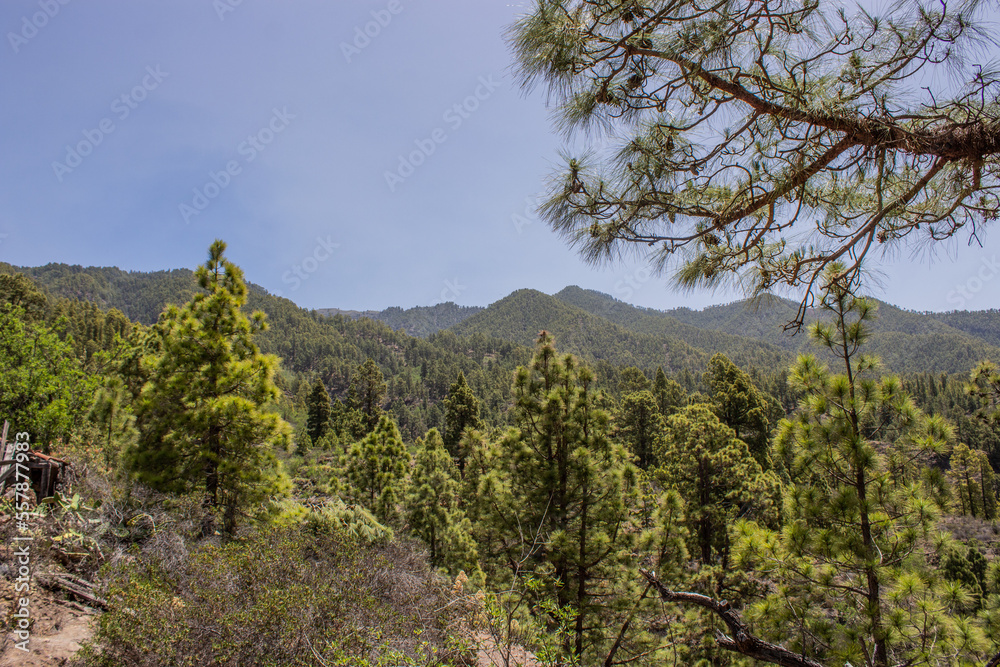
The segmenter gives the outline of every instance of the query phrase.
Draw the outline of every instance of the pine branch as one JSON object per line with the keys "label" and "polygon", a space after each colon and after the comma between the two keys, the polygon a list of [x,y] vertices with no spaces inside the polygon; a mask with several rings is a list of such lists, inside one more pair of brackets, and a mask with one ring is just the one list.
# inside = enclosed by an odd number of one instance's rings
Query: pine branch
{"label": "pine branch", "polygon": [[[720,601],[697,593],[672,591],[659,581],[654,573],[640,568],[640,572],[653,587],[657,589],[663,601],[694,604],[712,612],[725,622],[729,629],[731,637],[719,632],[716,637],[717,644],[723,648],[757,660],[786,667],[827,667],[822,664],[778,645],[767,642],[753,635],[747,625],[725,600]],[[994,663],[987,667],[997,667]]]}

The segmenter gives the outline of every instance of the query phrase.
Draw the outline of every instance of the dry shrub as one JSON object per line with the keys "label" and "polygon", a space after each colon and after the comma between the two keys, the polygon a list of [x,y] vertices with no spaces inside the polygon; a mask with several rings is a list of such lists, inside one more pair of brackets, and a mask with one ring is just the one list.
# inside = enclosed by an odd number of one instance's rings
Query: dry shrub
{"label": "dry shrub", "polygon": [[448,617],[447,590],[428,568],[426,558],[411,545],[392,541],[368,545],[339,531],[317,533],[301,527],[263,529],[224,545],[202,544],[181,561],[147,556],[119,562],[108,574],[104,593],[112,609],[101,617],[93,643],[84,650],[84,662],[91,667],[150,667],[164,665],[274,666],[299,665],[456,664],[463,652],[448,644],[447,631],[455,619]]}

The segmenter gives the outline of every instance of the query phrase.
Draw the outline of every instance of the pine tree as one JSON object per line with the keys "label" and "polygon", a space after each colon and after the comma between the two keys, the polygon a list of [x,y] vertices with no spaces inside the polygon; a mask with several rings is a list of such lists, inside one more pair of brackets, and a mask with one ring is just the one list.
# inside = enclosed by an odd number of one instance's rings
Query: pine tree
{"label": "pine tree", "polygon": [[[934,571],[920,567],[943,542],[929,539],[937,515],[935,504],[917,474],[893,475],[883,447],[905,447],[918,455],[920,449],[940,454],[947,445],[937,435],[948,432],[917,409],[896,379],[870,379],[876,360],[859,352],[867,338],[874,307],[870,301],[852,296],[835,278],[821,303],[833,320],[814,323],[810,334],[842,363],[845,373],[836,376],[810,356],[800,358],[790,379],[805,394],[796,419],[781,423],[776,439],[777,450],[793,477],[786,493],[786,528],[779,533],[748,524],[741,527],[740,564],[768,572],[777,589],[752,611],[759,624],[789,643],[792,652],[832,663],[878,666],[905,664],[946,664],[947,656],[979,654],[984,648],[983,635],[974,620],[960,617],[965,593],[948,589]],[[867,433],[876,434],[882,443],[873,442]]]}
{"label": "pine tree", "polygon": [[361,440],[350,447],[346,459],[345,474],[354,498],[370,509],[384,522],[393,522],[397,512],[397,504],[401,499],[402,483],[409,468],[410,457],[395,423],[387,416],[383,415],[375,429]]}
{"label": "pine tree", "polygon": [[618,377],[618,391],[623,394],[644,391],[650,389],[650,382],[642,370],[634,366],[629,366],[621,370]]}
{"label": "pine tree", "polygon": [[617,412],[616,423],[616,437],[634,454],[637,465],[641,470],[646,470],[655,465],[656,457],[656,444],[663,435],[664,422],[653,394],[646,390],[624,394]]}
{"label": "pine tree", "polygon": [[429,546],[431,562],[436,565],[443,565],[455,574],[461,569],[471,574],[476,568],[477,557],[475,544],[471,537],[471,524],[459,506],[459,471],[454,461],[445,448],[443,441],[437,429],[431,429],[424,438],[416,440],[417,451],[406,499],[407,520],[411,530]]}
{"label": "pine tree", "polygon": [[996,498],[995,477],[985,452],[969,448],[964,444],[959,443],[954,446],[950,457],[948,474],[960,513],[990,520],[996,517]]}
{"label": "pine tree", "polygon": [[[248,298],[242,271],[224,257],[225,243],[217,239],[210,248],[208,261],[195,272],[201,291],[182,307],[170,306],[161,316],[154,330],[162,352],[148,359],[150,378],[139,398],[137,412],[140,440],[129,461],[139,480],[162,491],[181,492],[201,487],[207,508],[224,508],[224,532],[231,535],[235,529],[239,510],[281,490],[283,477],[272,449],[286,443],[292,429],[275,414],[263,412],[262,407],[279,396],[273,380],[278,358],[261,354],[252,336],[266,327],[264,314],[256,311],[250,320],[240,310]],[[213,528],[210,521],[202,529],[207,532]]]}
{"label": "pine tree", "polygon": [[361,411],[347,406],[338,398],[331,404],[330,429],[336,436],[339,443],[352,443],[363,437],[366,433],[365,416]]}
{"label": "pine tree", "polygon": [[737,438],[744,440],[761,466],[769,467],[768,443],[771,429],[781,416],[781,410],[776,400],[760,391],[752,382],[749,375],[730,361],[726,356],[720,353],[711,358],[703,380],[710,389],[714,410],[722,422],[734,430]]}
{"label": "pine tree", "polygon": [[358,410],[364,414],[366,433],[370,433],[376,428],[383,413],[383,404],[386,393],[386,384],[382,373],[377,364],[369,357],[365,362],[358,367],[351,378],[349,393],[349,407]]}
{"label": "pine tree", "polygon": [[944,0],[851,5],[813,0],[776,6],[769,2],[696,2],[539,0],[509,32],[520,81],[527,86],[544,86],[555,124],[574,140],[591,128],[601,127],[600,140],[576,142],[550,183],[549,197],[539,208],[547,223],[590,262],[645,256],[653,272],[671,273],[682,287],[739,285],[752,297],[799,286],[804,292],[795,321],[801,323],[814,296],[826,283],[825,271],[836,262],[847,281],[856,286],[868,267],[862,262],[869,251],[919,249],[968,231],[971,240],[1000,215],[997,166],[1000,154],[998,78],[981,74],[995,52],[976,52],[994,16],[981,1]]}
{"label": "pine tree", "polygon": [[509,432],[497,446],[494,468],[480,483],[480,495],[491,499],[491,531],[500,545],[502,562],[519,565],[513,569],[523,577],[533,569],[541,584],[537,594],[554,605],[551,622],[557,626],[564,623],[567,630],[562,646],[565,658],[588,663],[594,659],[604,639],[603,624],[621,600],[622,569],[630,566],[633,534],[630,508],[635,501],[636,471],[623,448],[610,440],[608,415],[598,407],[599,397],[588,368],[580,367],[572,356],[559,357],[547,331],[540,335],[531,367],[517,369],[514,382],[515,404],[513,416],[517,428]]}
{"label": "pine tree", "polygon": [[679,409],[687,404],[687,394],[682,386],[675,381],[667,378],[662,367],[658,367],[656,373],[653,388],[653,394],[656,399],[659,410],[663,417],[668,417]]}
{"label": "pine tree", "polygon": [[675,490],[685,502],[686,514],[694,553],[700,555],[702,565],[721,565],[726,568],[729,549],[728,530],[738,516],[745,516],[751,506],[756,506],[757,512],[768,511],[768,497],[777,480],[765,475],[745,443],[703,403],[686,407],[666,420],[665,435],[658,447],[657,456],[660,466],[654,473],[664,488]]}
{"label": "pine tree", "polygon": [[307,430],[312,443],[318,443],[330,427],[331,405],[329,395],[322,380],[317,379],[310,392],[307,401]]}
{"label": "pine tree", "polygon": [[460,372],[455,382],[451,385],[448,395],[444,400],[445,414],[444,446],[451,456],[458,461],[459,468],[464,470],[465,460],[465,454],[459,446],[465,429],[479,429],[483,427],[479,415],[479,402],[466,381],[464,374]]}

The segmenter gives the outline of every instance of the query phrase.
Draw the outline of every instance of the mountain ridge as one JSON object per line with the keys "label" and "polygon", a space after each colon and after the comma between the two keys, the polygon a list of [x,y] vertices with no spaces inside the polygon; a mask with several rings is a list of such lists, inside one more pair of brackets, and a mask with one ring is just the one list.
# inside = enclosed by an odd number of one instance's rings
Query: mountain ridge
{"label": "mountain ridge", "polygon": [[[701,370],[711,355],[720,351],[739,365],[769,369],[786,368],[800,352],[817,353],[805,334],[791,336],[783,332],[784,324],[794,318],[798,304],[778,297],[755,309],[746,299],[696,310],[684,307],[664,310],[635,306],[598,291],[571,285],[552,295],[525,287],[487,306],[460,306],[452,302],[420,307],[362,311],[331,308],[305,310],[320,319],[374,320],[410,336],[425,339],[448,331],[460,336],[476,334],[530,348],[541,329],[552,331],[561,350],[570,351],[593,364],[634,365],[651,372],[660,364],[669,372]],[[888,372],[966,372],[982,359],[1000,360],[1000,311],[953,311],[946,313],[920,313],[879,302],[879,316],[874,325],[870,350],[881,358]],[[116,307],[132,320],[151,324],[167,303],[184,303],[196,290],[193,272],[187,269],[148,272],[52,263],[39,267],[20,267],[0,262],[0,271],[25,273],[46,290],[57,295],[93,301],[103,308]],[[293,302],[272,295],[263,288],[248,282],[252,296],[288,301],[287,306],[270,305],[270,310],[299,309]],[[294,364],[294,347],[289,350]]]}

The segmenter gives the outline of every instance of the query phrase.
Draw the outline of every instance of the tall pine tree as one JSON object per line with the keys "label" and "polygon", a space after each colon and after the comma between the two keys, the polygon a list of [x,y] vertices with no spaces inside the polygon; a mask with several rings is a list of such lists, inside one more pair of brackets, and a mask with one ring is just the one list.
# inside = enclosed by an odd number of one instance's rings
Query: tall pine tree
{"label": "tall pine tree", "polygon": [[771,430],[783,414],[777,401],[760,390],[754,385],[749,375],[721,353],[711,357],[704,379],[710,390],[714,409],[720,420],[735,431],[736,436],[748,444],[753,455],[762,466],[770,467],[768,447]]}
{"label": "tall pine tree", "polygon": [[424,438],[417,440],[416,446],[417,450],[406,500],[407,520],[411,530],[429,546],[431,563],[444,566],[454,573],[464,569],[469,575],[478,569],[476,547],[471,535],[471,524],[459,505],[460,486],[458,468],[445,448],[440,433],[435,429],[431,429]]}
{"label": "tall pine tree", "polygon": [[515,384],[514,429],[498,444],[493,470],[479,483],[480,494],[491,498],[492,533],[499,544],[502,559],[521,575],[535,574],[542,586],[536,591],[558,610],[551,622],[567,629],[562,646],[564,659],[592,663],[606,639],[604,626],[621,598],[622,569],[631,561],[634,534],[630,509],[635,499],[636,473],[623,447],[609,440],[609,416],[598,406],[600,397],[594,387],[592,373],[569,355],[558,357],[550,334],[542,331],[531,367],[517,369]]}
{"label": "tall pine tree", "polygon": [[687,394],[682,386],[675,381],[666,377],[662,367],[658,367],[656,373],[653,388],[653,393],[662,416],[667,417],[675,412],[682,407],[687,404]]}
{"label": "tall pine tree", "polygon": [[[160,490],[178,492],[200,488],[209,509],[224,508],[224,532],[233,533],[241,509],[281,490],[283,477],[272,449],[286,445],[291,428],[275,414],[262,411],[265,404],[279,397],[273,380],[278,358],[261,354],[252,336],[266,327],[265,314],[256,311],[250,319],[240,311],[248,296],[241,269],[224,257],[225,243],[217,239],[210,247],[208,261],[195,272],[201,292],[183,307],[169,306],[153,329],[161,352],[145,360],[150,378],[140,394],[137,407],[138,445],[130,455],[131,466],[140,481]],[[202,528],[207,532],[214,527],[208,522]]]}
{"label": "tall pine tree", "polygon": [[833,275],[821,305],[830,318],[812,325],[811,335],[837,359],[844,373],[834,374],[810,356],[800,357],[790,380],[805,395],[795,418],[780,424],[775,447],[792,478],[785,495],[786,527],[778,532],[750,524],[740,527],[740,563],[768,574],[775,591],[752,609],[754,618],[797,654],[827,663],[883,667],[904,664],[949,664],[954,655],[970,658],[984,649],[984,638],[974,619],[962,618],[963,596],[924,563],[941,557],[942,538],[931,538],[938,510],[919,473],[894,474],[886,451],[904,449],[913,461],[923,461],[922,450],[939,455],[945,451],[948,429],[919,411],[895,378],[872,378],[877,360],[860,352],[868,336],[875,307],[868,299],[854,297]]}
{"label": "tall pine tree", "polygon": [[353,497],[371,510],[384,522],[393,522],[397,515],[397,504],[402,499],[403,481],[409,468],[410,458],[396,424],[388,416],[383,415],[375,429],[361,440],[350,447],[346,459],[345,473]]}
{"label": "tall pine tree", "polygon": [[655,465],[656,445],[663,436],[664,422],[653,394],[647,390],[624,394],[616,415],[616,434],[619,440],[625,444],[635,456],[637,464],[641,469],[645,470]]}
{"label": "tall pine tree", "polygon": [[467,383],[463,373],[459,372],[457,379],[451,386],[448,395],[444,400],[445,414],[445,429],[443,441],[446,449],[453,458],[457,460],[460,469],[464,469],[466,455],[460,448],[463,433],[467,429],[479,429],[483,427],[479,415],[479,402]]}
{"label": "tall pine tree", "polygon": [[307,398],[307,430],[312,443],[317,443],[326,433],[330,427],[331,409],[331,402],[325,386],[321,380],[317,378]]}
{"label": "tall pine tree", "polygon": [[373,359],[369,358],[357,368],[350,381],[348,407],[358,410],[363,413],[366,433],[370,433],[376,428],[383,413],[383,404],[385,399],[387,386],[381,371]]}

